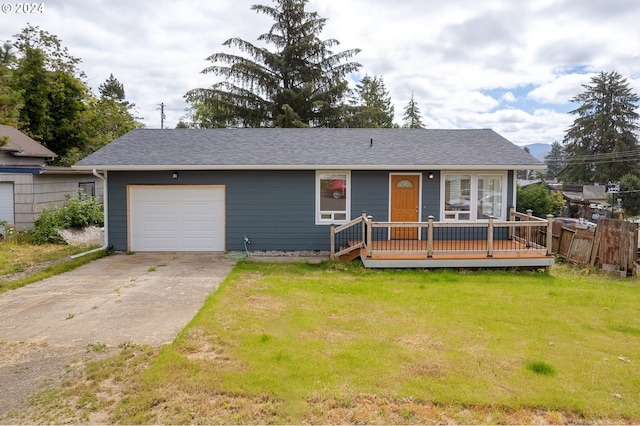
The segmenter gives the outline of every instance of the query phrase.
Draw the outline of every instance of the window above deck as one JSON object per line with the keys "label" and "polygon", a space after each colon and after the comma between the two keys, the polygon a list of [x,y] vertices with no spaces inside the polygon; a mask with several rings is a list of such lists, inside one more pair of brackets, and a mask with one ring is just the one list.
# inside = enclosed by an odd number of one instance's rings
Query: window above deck
{"label": "window above deck", "polygon": [[441,184],[441,216],[444,221],[469,221],[486,220],[490,217],[506,221],[506,202],[507,174],[496,172],[478,173],[444,172]]}

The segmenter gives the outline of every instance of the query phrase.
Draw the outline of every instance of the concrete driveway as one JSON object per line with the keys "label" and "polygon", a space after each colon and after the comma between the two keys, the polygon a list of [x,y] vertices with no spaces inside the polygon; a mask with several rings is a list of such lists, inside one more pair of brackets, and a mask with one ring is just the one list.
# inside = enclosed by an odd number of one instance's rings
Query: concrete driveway
{"label": "concrete driveway", "polygon": [[57,372],[55,365],[63,369],[70,358],[84,352],[89,344],[103,343],[113,348],[124,342],[157,345],[170,343],[199,310],[208,295],[218,288],[235,264],[220,254],[200,253],[139,253],[131,255],[123,254],[102,258],[74,270],[19,289],[0,294],[0,414],[17,406],[19,398],[25,398],[42,384],[32,382],[45,380],[47,376]]}

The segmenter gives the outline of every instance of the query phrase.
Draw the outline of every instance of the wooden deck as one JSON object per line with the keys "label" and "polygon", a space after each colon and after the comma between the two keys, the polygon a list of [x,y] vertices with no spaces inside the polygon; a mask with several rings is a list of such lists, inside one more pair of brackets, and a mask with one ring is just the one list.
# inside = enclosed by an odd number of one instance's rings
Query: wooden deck
{"label": "wooden deck", "polygon": [[[486,241],[434,241],[432,255],[428,256],[427,241],[405,240],[387,240],[385,241],[372,241],[370,250],[362,248],[357,252],[365,267],[394,267],[455,268],[460,267],[479,268],[502,267],[547,267],[553,265],[554,257],[547,255],[545,250],[528,249],[524,244],[512,240],[499,242],[500,250],[494,250],[491,256],[488,256],[488,249]],[[359,257],[353,255],[349,258]]]}
{"label": "wooden deck", "polygon": [[[550,249],[552,244],[551,231],[552,219],[542,219],[513,212],[510,221],[498,221],[491,219],[485,222],[437,223],[430,217],[428,222],[407,223],[389,222],[374,222],[363,213],[363,216],[331,230],[332,257],[348,261],[360,257],[365,267],[377,268],[547,268],[555,263],[555,259]],[[395,228],[415,228],[414,237],[409,239],[388,238],[397,234],[391,231]]]}

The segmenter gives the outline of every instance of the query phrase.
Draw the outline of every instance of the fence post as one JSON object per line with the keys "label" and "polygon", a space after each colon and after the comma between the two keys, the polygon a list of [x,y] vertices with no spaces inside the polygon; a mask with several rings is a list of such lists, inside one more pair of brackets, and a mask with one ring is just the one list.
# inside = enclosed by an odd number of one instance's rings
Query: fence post
{"label": "fence post", "polygon": [[553,231],[553,227],[554,215],[551,214],[547,215],[547,222],[548,220],[547,227],[546,244],[547,252],[547,256],[551,256],[553,253],[552,249],[553,241],[553,237],[552,233]]}
{"label": "fence post", "polygon": [[490,216],[488,220],[487,239],[487,257],[491,258],[493,255],[493,241],[494,221],[494,217]]}
{"label": "fence post", "polygon": [[432,258],[433,254],[433,233],[434,235],[433,228],[434,218],[431,214],[428,218],[428,237],[427,235],[428,240],[427,244],[428,258]]}
{"label": "fence post", "polygon": [[335,224],[331,224],[330,229],[330,258],[331,260],[335,260]]}

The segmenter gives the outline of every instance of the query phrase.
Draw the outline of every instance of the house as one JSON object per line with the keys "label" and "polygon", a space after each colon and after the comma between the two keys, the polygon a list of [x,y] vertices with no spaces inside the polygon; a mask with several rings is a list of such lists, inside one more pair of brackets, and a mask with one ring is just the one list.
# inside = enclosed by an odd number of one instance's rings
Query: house
{"label": "house", "polygon": [[580,217],[587,220],[595,222],[600,218],[608,218],[612,217],[611,205],[606,193],[606,185],[572,185],[568,184],[563,187],[562,192],[563,198],[567,201],[568,207],[568,216],[573,217]]}
{"label": "house", "polygon": [[10,126],[0,125],[0,222],[5,222],[21,230],[31,228],[43,209],[52,205],[61,206],[68,196],[77,197],[79,193],[95,196],[101,201],[102,195],[102,180],[93,175],[91,171],[84,171],[74,170],[69,167],[56,167],[46,166],[47,162],[55,158],[56,154],[25,134]]}
{"label": "house", "polygon": [[[244,249],[245,237],[250,241],[251,250],[264,251],[330,250],[330,229],[361,217],[363,212],[378,221],[426,223],[428,219],[451,224],[509,220],[516,197],[516,169],[544,169],[543,164],[492,130],[350,129],[257,129],[135,129],[74,165],[75,170],[98,173],[106,179],[107,241],[117,250],[142,251],[239,251]],[[407,228],[387,238],[422,239]]]}

